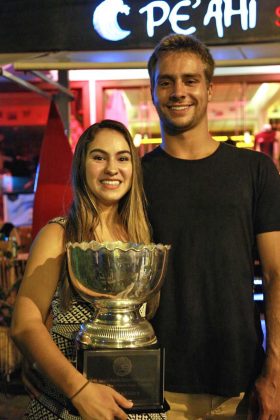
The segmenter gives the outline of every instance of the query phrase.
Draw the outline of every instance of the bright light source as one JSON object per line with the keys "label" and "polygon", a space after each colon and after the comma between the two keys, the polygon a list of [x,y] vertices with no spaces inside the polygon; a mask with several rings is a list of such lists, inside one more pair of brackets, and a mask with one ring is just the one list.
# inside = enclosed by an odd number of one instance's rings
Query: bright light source
{"label": "bright light source", "polygon": [[133,139],[133,144],[134,142],[135,147],[139,147],[141,145],[142,139],[142,135],[140,133],[136,133]]}
{"label": "bright light source", "polygon": [[249,132],[247,131],[245,131],[244,134],[244,142],[247,144],[251,144],[251,136]]}

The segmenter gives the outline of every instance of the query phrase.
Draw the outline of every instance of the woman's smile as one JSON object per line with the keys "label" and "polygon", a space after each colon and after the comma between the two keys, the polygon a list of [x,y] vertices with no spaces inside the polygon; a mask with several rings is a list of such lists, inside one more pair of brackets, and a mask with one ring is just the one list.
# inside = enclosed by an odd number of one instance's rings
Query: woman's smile
{"label": "woman's smile", "polygon": [[108,189],[114,189],[118,188],[121,183],[121,181],[119,180],[115,180],[105,179],[100,181],[103,186]]}

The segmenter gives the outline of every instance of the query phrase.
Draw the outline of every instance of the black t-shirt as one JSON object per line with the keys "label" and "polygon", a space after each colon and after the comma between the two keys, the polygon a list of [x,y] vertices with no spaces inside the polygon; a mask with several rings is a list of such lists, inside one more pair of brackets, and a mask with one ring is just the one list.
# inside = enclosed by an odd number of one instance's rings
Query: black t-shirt
{"label": "black t-shirt", "polygon": [[220,395],[236,395],[248,388],[260,371],[264,356],[263,351],[260,321],[253,300],[253,265],[256,234],[280,229],[280,177],[271,159],[261,153],[220,144],[215,153],[206,158],[198,160],[186,160],[174,158],[165,153],[160,147],[143,157],[144,184],[148,202],[148,214],[153,230],[153,241],[172,245],[166,277],[162,288],[160,306],[152,322],[160,342],[166,351],[166,390],[190,393],[210,393]]}

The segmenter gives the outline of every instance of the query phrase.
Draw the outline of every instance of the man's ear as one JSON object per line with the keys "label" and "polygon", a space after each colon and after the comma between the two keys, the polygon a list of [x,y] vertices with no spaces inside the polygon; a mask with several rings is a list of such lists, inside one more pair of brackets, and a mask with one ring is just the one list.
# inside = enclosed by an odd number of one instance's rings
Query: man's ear
{"label": "man's ear", "polygon": [[150,87],[151,99],[152,97],[152,102],[154,105],[154,98],[153,91],[153,87]]}
{"label": "man's ear", "polygon": [[209,83],[207,91],[208,91],[208,102],[210,102],[212,98],[213,92],[213,83],[211,83],[213,82]]}

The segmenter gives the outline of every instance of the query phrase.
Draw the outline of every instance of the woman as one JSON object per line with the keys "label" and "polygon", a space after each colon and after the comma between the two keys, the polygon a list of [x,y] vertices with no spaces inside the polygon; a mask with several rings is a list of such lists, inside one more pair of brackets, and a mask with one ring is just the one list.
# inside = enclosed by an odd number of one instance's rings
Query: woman
{"label": "woman", "polygon": [[[150,243],[150,234],[143,203],[143,191],[139,160],[129,132],[120,122],[105,120],[89,127],[81,136],[77,144],[73,160],[72,179],[74,198],[67,218],[53,220],[40,231],[32,246],[23,281],[17,298],[12,325],[12,337],[25,356],[35,365],[39,380],[37,385],[43,392],[35,397],[29,407],[29,419],[49,418],[78,419],[72,414],[75,408],[83,419],[127,419],[124,409],[132,408],[132,403],[113,389],[103,385],[87,382],[85,378],[74,366],[75,361],[74,338],[81,323],[92,317],[92,306],[79,298],[72,289],[66,271],[65,245],[68,241],[76,242],[95,240],[100,242],[121,240],[145,243]],[[51,312],[53,320],[50,334],[45,326]]]}

